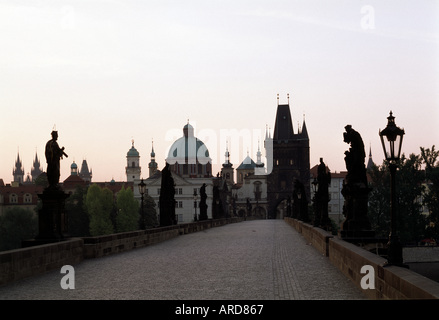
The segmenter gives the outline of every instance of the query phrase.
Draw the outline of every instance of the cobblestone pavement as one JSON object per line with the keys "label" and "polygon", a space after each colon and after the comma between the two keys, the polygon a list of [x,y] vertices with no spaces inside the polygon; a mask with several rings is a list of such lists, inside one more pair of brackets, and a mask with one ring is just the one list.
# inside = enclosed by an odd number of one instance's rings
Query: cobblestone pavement
{"label": "cobblestone pavement", "polygon": [[187,300],[289,300],[293,299],[306,300],[322,299],[355,300],[366,299],[362,292],[321,254],[307,243],[298,232],[282,220],[257,220],[232,224],[178,237],[159,244],[101,258],[86,260],[74,266],[75,274],[75,289],[62,289],[60,283],[64,274],[57,270],[0,287],[0,299],[55,299],[59,300],[78,299],[104,299]]}

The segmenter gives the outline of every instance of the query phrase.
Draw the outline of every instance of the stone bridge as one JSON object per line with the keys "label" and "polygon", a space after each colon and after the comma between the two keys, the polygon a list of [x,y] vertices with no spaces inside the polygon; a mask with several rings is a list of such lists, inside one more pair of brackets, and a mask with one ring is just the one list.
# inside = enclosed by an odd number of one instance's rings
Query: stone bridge
{"label": "stone bridge", "polygon": [[[385,260],[378,256],[298,220],[287,218],[283,220],[258,220],[244,221],[237,219],[212,220],[183,225],[97,237],[73,239],[57,243],[0,252],[0,299],[29,300],[93,300],[97,299],[136,300],[354,300],[377,299],[435,299],[439,297],[439,284],[408,269],[392,266],[384,267]],[[60,269],[66,265],[72,266],[68,272]]]}

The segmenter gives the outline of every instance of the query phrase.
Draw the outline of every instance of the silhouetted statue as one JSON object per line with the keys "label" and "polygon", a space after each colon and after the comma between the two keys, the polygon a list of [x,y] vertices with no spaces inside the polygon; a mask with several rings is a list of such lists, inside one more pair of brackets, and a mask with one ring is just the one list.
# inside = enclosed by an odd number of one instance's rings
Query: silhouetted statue
{"label": "silhouetted statue", "polygon": [[318,189],[316,197],[317,205],[317,210],[319,210],[319,214],[318,216],[320,220],[317,222],[322,229],[328,230],[332,228],[331,224],[332,225],[328,215],[328,204],[330,200],[329,195],[329,187],[331,180],[331,174],[329,170],[328,171],[324,162],[323,163],[323,158],[320,158],[320,163],[318,167],[317,181],[318,183]]}
{"label": "silhouetted statue", "polygon": [[366,173],[365,161],[366,155],[363,141],[359,133],[353,129],[351,125],[345,126],[344,138],[344,142],[348,143],[351,146],[349,150],[345,152],[345,159],[346,167],[348,171],[348,181],[355,183],[359,182],[367,184]]}
{"label": "silhouetted statue", "polygon": [[68,157],[64,151],[64,147],[60,148],[57,142],[58,136],[58,132],[54,130],[51,133],[52,139],[47,142],[45,148],[45,154],[47,165],[47,173],[48,185],[38,197],[41,199],[41,207],[38,211],[38,235],[33,239],[25,242],[22,246],[30,246],[54,242],[67,239],[68,237],[68,218],[65,209],[65,200],[71,195],[66,193],[59,187],[60,171],[60,160],[63,156]]}
{"label": "silhouetted statue", "polygon": [[206,202],[207,197],[206,190],[206,185],[204,182],[202,186],[200,189],[200,198],[201,196],[200,205],[200,213],[199,220],[208,220],[207,209],[208,206]]}
{"label": "silhouetted statue", "polygon": [[249,198],[247,198],[246,203],[246,209],[244,218],[246,219],[247,216],[251,216],[252,214],[252,205]]}
{"label": "silhouetted statue", "polygon": [[[308,201],[304,184],[299,181],[298,179],[295,179],[294,183],[293,200],[293,204],[292,217],[298,219],[302,221],[307,222],[309,221],[308,210]],[[287,213],[288,211],[288,200],[287,202]]]}
{"label": "silhouetted statue", "polygon": [[343,183],[342,194],[344,198],[344,202],[343,213],[346,218],[342,225],[341,236],[348,238],[370,238],[374,236],[374,232],[372,230],[367,216],[368,204],[368,194],[370,191],[367,181],[365,161],[366,156],[363,141],[359,133],[353,129],[351,125],[346,125],[344,135],[344,142],[350,144],[350,150],[345,152],[345,157],[346,167],[348,172]]}
{"label": "silhouetted statue", "polygon": [[160,226],[167,226],[172,225],[176,223],[175,210],[175,198],[174,200],[175,192],[175,187],[173,178],[167,162],[165,166],[161,173],[161,186],[159,199],[160,203]]}
{"label": "silhouetted statue", "polygon": [[51,134],[53,138],[47,142],[45,149],[45,154],[47,165],[47,176],[49,184],[49,187],[55,188],[58,186],[60,175],[60,160],[64,156],[68,157],[64,151],[64,147],[60,148],[57,142],[58,136],[58,132],[53,130]]}

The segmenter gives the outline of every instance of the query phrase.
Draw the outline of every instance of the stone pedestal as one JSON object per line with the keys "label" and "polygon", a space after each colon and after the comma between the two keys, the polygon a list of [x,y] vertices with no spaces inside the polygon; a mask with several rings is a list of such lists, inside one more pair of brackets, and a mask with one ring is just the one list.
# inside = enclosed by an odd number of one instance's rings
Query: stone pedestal
{"label": "stone pedestal", "polygon": [[44,190],[43,193],[37,196],[42,200],[42,208],[38,211],[39,233],[35,239],[35,240],[41,242],[53,242],[68,239],[68,224],[67,215],[64,208],[65,204],[65,200],[70,196],[60,188],[49,187]]}
{"label": "stone pedestal", "polygon": [[370,190],[368,187],[363,184],[344,185],[342,192],[345,199],[345,202],[343,210],[346,218],[342,225],[340,236],[343,238],[351,238],[371,239],[375,237],[375,233],[372,229],[367,215],[368,207],[368,194]]}

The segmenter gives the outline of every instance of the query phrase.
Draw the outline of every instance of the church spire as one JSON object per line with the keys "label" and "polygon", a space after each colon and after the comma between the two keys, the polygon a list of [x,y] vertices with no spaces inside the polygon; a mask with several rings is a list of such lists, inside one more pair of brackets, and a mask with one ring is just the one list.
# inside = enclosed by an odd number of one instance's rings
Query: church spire
{"label": "church spire", "polygon": [[261,160],[262,154],[260,150],[260,143],[258,139],[258,145],[257,158],[256,167],[263,167],[264,165],[264,164]]}
{"label": "church spire", "polygon": [[24,181],[24,171],[21,159],[20,160],[19,152],[17,152],[17,157],[13,171],[14,182],[23,183]]}
{"label": "church spire", "polygon": [[38,158],[37,152],[36,151],[35,157],[32,168],[31,167],[31,172],[32,182],[35,182],[39,175],[43,172],[41,168],[40,161]]}
{"label": "church spire", "polygon": [[152,147],[150,155],[151,156],[151,160],[149,164],[148,163],[149,173],[149,177],[150,177],[156,173],[158,166],[158,165],[155,160],[155,154],[154,150],[153,141],[152,142]]}
{"label": "church spire", "polygon": [[366,169],[369,170],[371,170],[375,165],[372,158],[371,145],[370,146],[369,157]]}
{"label": "church spire", "polygon": [[226,141],[226,145],[225,160],[225,164],[224,162],[223,167],[228,166],[232,165],[231,164],[230,159],[230,154],[228,148],[228,141]]}
{"label": "church spire", "polygon": [[303,122],[302,127],[301,134],[304,139],[309,139],[309,138],[306,125],[305,120],[305,114],[303,114]]}

